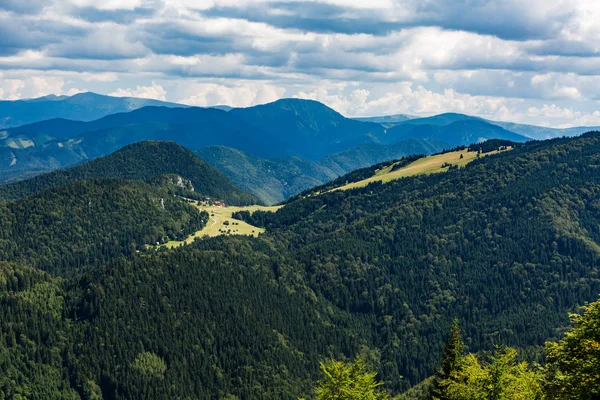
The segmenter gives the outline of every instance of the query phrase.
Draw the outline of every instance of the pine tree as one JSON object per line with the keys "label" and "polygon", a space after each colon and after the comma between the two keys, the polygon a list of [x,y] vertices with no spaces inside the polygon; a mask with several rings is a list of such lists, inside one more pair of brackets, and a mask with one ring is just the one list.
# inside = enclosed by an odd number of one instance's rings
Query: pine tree
{"label": "pine tree", "polygon": [[464,344],[461,333],[458,319],[454,319],[453,323],[450,330],[450,334],[448,340],[445,345],[443,355],[441,366],[435,377],[433,391],[432,395],[435,400],[448,400],[449,398],[446,393],[446,389],[448,385],[452,380],[454,375],[461,367],[461,363],[463,356]]}

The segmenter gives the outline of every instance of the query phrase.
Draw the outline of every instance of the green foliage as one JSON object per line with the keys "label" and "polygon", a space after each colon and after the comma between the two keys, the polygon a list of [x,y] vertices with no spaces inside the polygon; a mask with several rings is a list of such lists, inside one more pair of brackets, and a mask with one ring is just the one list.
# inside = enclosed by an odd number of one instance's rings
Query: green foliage
{"label": "green foliage", "polygon": [[520,144],[513,142],[509,140],[495,139],[491,139],[480,143],[469,145],[469,151],[480,152],[484,154],[494,151],[503,150],[509,147],[514,147]]}
{"label": "green foliage", "polygon": [[0,257],[5,260],[24,262],[55,273],[71,275],[83,268],[122,255],[134,254],[136,249],[144,250],[145,246],[174,239],[181,240],[204,226],[209,216],[170,194],[167,189],[153,186],[140,182],[120,180],[92,180],[76,182],[37,194],[0,205]]}
{"label": "green foliage", "polygon": [[[94,181],[72,184],[2,205],[2,257],[47,268],[66,277],[59,279],[24,265],[6,264],[0,279],[0,360],[3,373],[0,388],[6,397],[67,398],[102,396],[106,399],[187,398],[293,399],[310,394],[319,373],[319,360],[353,358],[362,353],[377,370],[382,389],[396,395],[436,372],[452,316],[458,316],[467,348],[479,355],[488,350],[491,337],[510,346],[530,349],[554,338],[575,306],[596,298],[600,288],[600,250],[600,134],[591,134],[578,138],[526,144],[511,151],[477,160],[460,170],[434,176],[422,176],[294,201],[273,214],[256,212],[249,216],[269,229],[259,237],[222,237],[196,241],[190,246],[138,255],[123,249],[136,248],[145,238],[190,226],[190,206],[169,194],[169,189],[138,182]],[[487,364],[468,356],[452,385],[468,384],[489,398],[536,394],[532,372],[509,351],[496,354]],[[144,351],[158,356],[168,365],[161,379],[149,379],[135,367],[135,359]],[[98,238],[108,236],[115,245],[98,245]],[[97,213],[85,211],[90,202],[102,206]],[[458,354],[456,344],[447,353]]]}
{"label": "green foliage", "polygon": [[388,394],[380,388],[382,384],[376,381],[377,372],[368,372],[362,359],[357,359],[351,363],[345,363],[331,359],[321,363],[321,369],[326,378],[319,382],[315,390],[317,400],[385,400],[390,398]]}
{"label": "green foliage", "polygon": [[60,279],[52,278],[47,274],[32,268],[1,262],[0,264],[0,399],[22,399],[41,400],[54,398],[78,400],[78,394],[71,386],[61,358],[61,350],[67,347],[69,342],[65,334],[66,326],[61,310],[64,306],[64,287]]}
{"label": "green foliage", "polygon": [[544,382],[544,387],[549,399],[563,400],[591,400],[600,397],[600,300],[585,307],[583,315],[572,315],[571,317],[574,328],[566,333],[565,337],[556,343],[550,342],[546,344],[547,358],[546,374]]}
{"label": "green foliage", "polygon": [[403,393],[396,397],[396,400],[432,400],[432,392],[434,389],[434,377],[430,377],[409,389],[409,390]]}
{"label": "green foliage", "polygon": [[437,400],[448,400],[452,399],[447,395],[447,389],[450,384],[453,383],[453,377],[461,371],[463,359],[464,344],[460,330],[458,319],[454,319],[450,332],[449,337],[444,347],[442,359],[441,367],[435,377],[434,383],[433,398]]}
{"label": "green foliage", "polygon": [[450,400],[534,400],[542,398],[541,384],[535,372],[530,370],[526,362],[517,363],[517,351],[510,348],[502,350],[497,349],[491,357],[488,364],[482,365],[473,354],[467,355],[462,362],[462,368],[453,373],[449,383],[444,386],[444,396]]}
{"label": "green foliage", "polygon": [[256,226],[267,227],[267,233],[258,240],[276,247],[286,260],[277,266],[279,279],[289,285],[307,285],[317,297],[331,302],[337,309],[374,319],[369,346],[381,350],[381,377],[395,393],[403,391],[431,375],[438,367],[444,336],[452,322],[450,316],[458,316],[466,344],[473,353],[489,349],[490,337],[511,347],[527,348],[557,337],[557,328],[567,325],[567,314],[576,306],[595,299],[600,290],[600,274],[596,266],[600,260],[600,134],[591,133],[578,138],[523,144],[511,151],[484,157],[459,170],[437,175],[411,177],[383,184],[375,183],[363,188],[324,194],[291,202],[275,213],[256,212],[240,216]]}
{"label": "green foliage", "polygon": [[141,373],[145,376],[149,378],[163,379],[167,368],[166,362],[162,358],[155,354],[150,352],[140,352],[136,358],[133,363],[133,368],[137,369]]}

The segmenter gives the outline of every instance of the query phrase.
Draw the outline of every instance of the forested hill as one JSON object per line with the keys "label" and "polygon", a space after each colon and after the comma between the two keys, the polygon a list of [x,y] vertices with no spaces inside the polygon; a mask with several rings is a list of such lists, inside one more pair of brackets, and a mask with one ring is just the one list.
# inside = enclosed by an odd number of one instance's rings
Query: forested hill
{"label": "forested hill", "polygon": [[[416,176],[344,191],[337,191],[291,202],[274,214],[258,212],[239,215],[269,229],[260,237],[220,237],[197,241],[181,248],[114,257],[95,268],[83,269],[76,278],[57,278],[25,265],[27,258],[0,264],[0,366],[0,394],[6,398],[127,399],[153,398],[158,399],[286,399],[311,398],[320,362],[329,357],[344,359],[361,355],[376,370],[386,389],[396,395],[433,374],[440,364],[441,350],[454,317],[458,317],[469,353],[490,350],[497,342],[520,347],[527,358],[536,359],[538,346],[560,335],[577,306],[597,299],[600,288],[600,133],[590,133],[579,138],[527,143],[508,152],[482,157],[463,168],[433,175]],[[101,252],[94,239],[71,241],[82,233],[75,228],[66,236],[60,223],[40,233],[48,239],[32,240],[24,254],[42,253],[38,243],[52,243],[51,255],[88,243],[89,248]],[[2,244],[29,240],[9,224]],[[79,182],[70,189],[84,206],[101,195],[85,197],[75,190]],[[56,215],[39,209],[24,221],[39,214],[48,222]],[[127,226],[129,222],[106,220],[96,224]],[[51,195],[47,191],[7,205]],[[69,266],[76,263],[71,257],[55,256]],[[65,202],[64,206],[81,215],[81,208]],[[47,201],[49,211],[62,203]]]}
{"label": "forested hill", "polygon": [[154,245],[158,242],[163,243],[171,239],[182,239],[203,227],[208,219],[208,215],[169,193],[169,188],[140,182],[117,179],[78,181],[20,199],[0,204],[0,259],[23,262],[60,275],[73,275],[84,267],[107,261],[115,257],[134,254],[138,251],[144,252],[147,245]]}
{"label": "forested hill", "polygon": [[[375,345],[381,352],[381,374],[391,387],[398,389],[427,377],[435,369],[442,331],[448,327],[452,318],[457,315],[466,328],[471,351],[483,350],[498,342],[523,347],[541,344],[556,334],[556,329],[567,322],[566,316],[576,305],[595,300],[600,288],[600,133],[589,133],[580,138],[528,143],[508,152],[482,158],[461,169],[439,174],[406,178],[384,184],[374,183],[359,189],[332,192],[293,202],[274,214],[257,213],[242,216],[255,224],[268,227],[269,237],[292,254],[307,284],[317,296],[357,315],[371,315],[377,322],[373,325]],[[279,264],[277,270],[281,280],[292,282],[298,279],[298,268]]]}
{"label": "forested hill", "polygon": [[146,141],[129,145],[111,155],[90,161],[68,169],[55,171],[26,180],[8,184],[0,185],[0,200],[14,199],[35,193],[70,182],[84,179],[103,178],[118,178],[150,181],[155,178],[165,174],[176,174],[191,182],[196,193],[223,201],[233,205],[240,205],[259,204],[260,202],[256,197],[239,189],[229,181],[224,174],[211,167],[190,151],[173,142],[159,141]]}

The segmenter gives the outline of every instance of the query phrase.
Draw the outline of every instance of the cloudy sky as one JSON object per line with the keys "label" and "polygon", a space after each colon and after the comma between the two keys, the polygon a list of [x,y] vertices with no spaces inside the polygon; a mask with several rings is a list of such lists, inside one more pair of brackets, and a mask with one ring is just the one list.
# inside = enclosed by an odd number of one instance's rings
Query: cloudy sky
{"label": "cloudy sky", "polygon": [[235,0],[0,0],[0,99],[14,99],[89,91],[112,95],[147,97],[202,106],[220,104],[246,106],[268,102],[285,96],[317,99],[350,117],[402,113],[426,115],[450,111],[472,114],[494,119],[554,126],[600,125],[600,1],[591,0]]}

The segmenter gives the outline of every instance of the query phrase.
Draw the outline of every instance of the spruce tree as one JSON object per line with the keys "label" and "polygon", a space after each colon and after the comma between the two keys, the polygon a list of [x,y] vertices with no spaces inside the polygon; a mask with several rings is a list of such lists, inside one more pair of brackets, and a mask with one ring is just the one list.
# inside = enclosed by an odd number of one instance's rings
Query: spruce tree
{"label": "spruce tree", "polygon": [[434,385],[432,393],[433,399],[440,400],[448,400],[449,398],[446,392],[447,386],[452,382],[453,376],[456,372],[460,370],[461,362],[463,356],[464,344],[461,333],[458,319],[454,319],[450,330],[450,334],[448,340],[445,345],[442,360],[441,366],[435,376]]}

